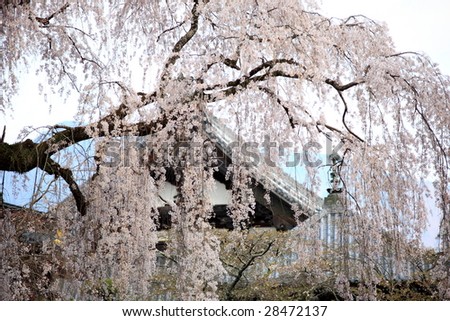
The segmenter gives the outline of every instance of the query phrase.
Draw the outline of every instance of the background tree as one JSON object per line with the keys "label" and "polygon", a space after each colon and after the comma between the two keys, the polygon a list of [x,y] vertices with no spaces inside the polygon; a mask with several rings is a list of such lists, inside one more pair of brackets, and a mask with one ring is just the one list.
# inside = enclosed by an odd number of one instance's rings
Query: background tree
{"label": "background tree", "polygon": [[[424,54],[396,51],[385,27],[363,16],[352,16],[345,19],[330,19],[319,14],[313,1],[207,1],[84,1],[57,1],[3,2],[4,39],[6,76],[4,113],[15,113],[10,99],[15,95],[27,95],[19,87],[21,73],[37,72],[43,81],[38,85],[44,96],[54,94],[64,99],[77,96],[78,104],[73,126],[49,124],[40,140],[30,136],[14,143],[0,142],[0,170],[21,173],[37,168],[67,184],[76,206],[75,212],[66,203],[55,212],[66,235],[65,255],[77,258],[71,267],[80,280],[115,277],[118,281],[132,297],[145,290],[145,278],[153,269],[158,211],[155,194],[163,182],[166,165],[149,160],[145,167],[131,156],[128,168],[111,169],[97,162],[95,174],[82,189],[76,171],[84,164],[63,156],[66,149],[73,158],[77,153],[76,144],[93,139],[103,143],[120,136],[144,136],[152,138],[153,156],[164,153],[164,146],[181,142],[201,144],[207,139],[201,128],[205,115],[223,116],[243,140],[261,142],[266,135],[278,142],[290,142],[299,149],[309,141],[319,141],[325,133],[340,144],[339,179],[344,188],[346,213],[353,226],[351,233],[362,257],[359,274],[370,299],[378,279],[372,272],[375,258],[383,254],[382,239],[386,232],[392,233],[393,248],[400,253],[404,238],[418,242],[425,225],[427,213],[424,203],[426,188],[424,181],[433,179],[435,200],[442,217],[440,235],[445,259],[449,257],[449,199],[448,158],[450,134],[449,80]],[[212,205],[206,196],[213,187],[214,164],[205,159],[200,165],[186,160],[176,172],[178,195],[172,214],[180,256],[178,288],[180,299],[216,298],[217,278],[223,271],[219,258],[218,240],[207,222],[212,213]],[[236,222],[245,221],[254,208],[250,177],[268,169],[261,164],[254,172],[242,165],[243,155],[237,150],[228,171],[233,178],[231,215]],[[449,268],[444,259],[440,274],[442,297],[448,296]],[[106,157],[99,146],[94,161]],[[309,167],[308,171],[313,183],[316,169]],[[51,111],[65,108],[63,101],[60,106],[51,106]]]}

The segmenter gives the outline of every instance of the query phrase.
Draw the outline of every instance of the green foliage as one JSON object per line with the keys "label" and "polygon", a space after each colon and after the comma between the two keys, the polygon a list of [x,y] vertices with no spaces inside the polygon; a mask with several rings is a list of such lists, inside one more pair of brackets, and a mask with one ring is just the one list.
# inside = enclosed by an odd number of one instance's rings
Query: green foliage
{"label": "green foliage", "polygon": [[89,286],[88,287],[88,293],[97,298],[104,301],[111,301],[120,300],[119,290],[119,286],[110,278],[104,278],[106,279],[99,280],[95,283]]}

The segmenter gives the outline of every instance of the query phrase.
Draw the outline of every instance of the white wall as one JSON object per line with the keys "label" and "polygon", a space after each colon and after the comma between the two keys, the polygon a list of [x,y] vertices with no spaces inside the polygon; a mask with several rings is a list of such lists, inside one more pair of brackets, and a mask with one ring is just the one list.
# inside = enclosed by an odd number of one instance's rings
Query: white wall
{"label": "white wall", "polygon": [[[224,204],[229,204],[231,200],[231,191],[226,189],[225,184],[215,181],[215,188],[210,195],[210,199],[213,205]],[[176,187],[168,182],[165,182],[158,195],[163,199],[168,202],[173,202],[176,195]],[[166,205],[161,199],[160,201],[160,206]]]}

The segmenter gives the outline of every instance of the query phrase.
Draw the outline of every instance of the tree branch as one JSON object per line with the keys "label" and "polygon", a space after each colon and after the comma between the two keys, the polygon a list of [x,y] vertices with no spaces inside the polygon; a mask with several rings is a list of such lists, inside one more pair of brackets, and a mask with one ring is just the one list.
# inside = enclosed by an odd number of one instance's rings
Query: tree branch
{"label": "tree branch", "polygon": [[431,126],[427,118],[422,110],[419,110],[419,106],[418,97],[421,97],[420,96],[417,90],[414,85],[413,85],[407,80],[403,78],[402,79],[407,85],[410,88],[414,95],[414,109],[420,116],[422,120],[425,124],[433,139],[437,145],[441,152],[444,158],[446,165],[447,169],[448,168],[448,164],[447,155],[444,148],[441,143]]}
{"label": "tree branch", "polygon": [[[216,84],[204,89],[207,91],[219,90],[221,94],[227,96],[235,94],[239,91],[238,87],[242,89],[247,88],[249,84],[266,80],[270,77],[282,77],[296,79],[310,79],[311,77],[306,74],[306,69],[299,63],[293,59],[280,58],[266,61],[249,71],[249,73],[238,78],[230,81],[224,84]],[[366,83],[363,79],[353,81],[343,85],[333,79],[326,78],[325,83],[330,85],[339,92],[344,91],[360,84]],[[281,64],[285,64],[302,67],[302,73],[291,73],[281,70],[277,70],[271,71],[275,66]],[[265,69],[269,69],[266,73],[259,75],[258,74]],[[235,65],[230,65],[224,62],[225,65],[229,65],[231,67],[238,67]],[[210,96],[215,100],[214,95]],[[228,63],[233,63],[233,61],[229,61]]]}
{"label": "tree branch", "polygon": [[[276,99],[277,103],[282,107],[288,118],[291,128],[294,129],[298,124],[298,123],[294,118],[290,110],[289,106],[288,106],[270,89],[266,87],[262,86],[258,86],[259,89],[267,94],[273,98]],[[325,123],[319,122],[321,121],[316,121],[315,125],[317,129],[320,133],[324,133],[322,129],[319,128],[319,126],[322,126],[329,130],[337,133],[342,136],[341,139],[346,140],[352,142],[352,140],[346,137],[344,133],[340,130],[336,128]],[[310,113],[306,110],[303,111],[314,121],[314,119]]]}
{"label": "tree branch", "polygon": [[67,184],[74,198],[76,203],[77,209],[83,217],[86,213],[87,207],[88,204],[84,196],[74,178],[71,169],[61,167],[60,165],[49,157],[48,157],[44,163],[39,163],[39,168],[51,175],[55,175],[55,178],[62,177]]}
{"label": "tree branch", "polygon": [[167,79],[168,73],[169,68],[176,63],[180,56],[179,54],[184,47],[193,37],[196,33],[198,29],[198,23],[200,12],[198,11],[199,1],[201,1],[206,4],[210,0],[194,0],[194,4],[191,11],[192,17],[190,28],[177,42],[172,49],[172,53],[165,65],[164,70],[162,74],[161,79],[163,82]]}
{"label": "tree branch", "polygon": [[[62,13],[69,7],[69,3],[67,3],[64,5],[59,9],[55,12],[51,14],[45,18],[39,17],[35,17],[34,19],[38,22],[42,24],[43,26],[47,26],[50,24],[50,20],[54,18],[57,15]],[[29,18],[32,19],[32,17]]]}
{"label": "tree branch", "polygon": [[353,87],[357,85],[365,83],[365,81],[363,80],[356,80],[344,85],[341,84],[334,80],[330,79],[326,79],[325,82],[325,83],[330,85],[335,88],[338,92],[341,92]]}
{"label": "tree branch", "polygon": [[[211,90],[222,89],[226,92],[230,90],[229,86],[230,87],[235,87],[239,86],[245,88],[252,82],[261,81],[266,79],[270,76],[275,76],[273,77],[282,76],[287,78],[288,74],[281,71],[276,71],[272,73],[266,73],[260,76],[256,76],[258,73],[267,68],[271,69],[278,64],[282,64],[284,63],[297,66],[301,66],[299,63],[292,59],[281,59],[281,58],[263,62],[263,63],[250,70],[248,74],[234,80],[230,81],[225,84],[218,84],[211,86],[206,89],[207,91]],[[301,75],[297,74],[298,75],[289,75],[289,77],[294,78],[300,78]]]}
{"label": "tree branch", "polygon": [[233,282],[230,286],[227,291],[226,296],[228,300],[231,298],[231,294],[234,289],[243,276],[244,272],[251,266],[256,259],[265,255],[270,249],[275,242],[276,241],[271,241],[264,250],[258,253],[254,254],[251,253],[256,244],[252,245],[249,252],[250,252],[251,256],[243,265],[239,270]]}
{"label": "tree branch", "polygon": [[348,107],[346,101],[343,96],[342,94],[342,90],[340,90],[336,89],[344,105],[344,111],[342,116],[342,120],[343,124],[349,133],[359,140],[360,142],[364,142],[364,140],[357,135],[350,129],[346,123],[346,120],[345,120],[347,112],[348,112]]}
{"label": "tree branch", "polygon": [[[20,173],[24,173],[37,167],[48,173],[56,177],[62,177],[66,182],[73,195],[76,202],[77,208],[83,216],[86,212],[86,201],[73,177],[72,171],[69,169],[63,168],[56,162],[49,157],[56,152],[50,152],[51,144],[47,141],[43,143],[39,144],[33,142],[29,139],[22,142],[11,145],[5,142],[0,143],[0,170],[8,171],[12,171]],[[60,133],[55,134],[59,135]]]}
{"label": "tree branch", "polygon": [[[96,123],[85,126],[70,127],[57,125],[53,128],[63,130],[55,133],[50,137],[44,141],[36,143],[29,139],[24,141],[12,144],[0,141],[0,170],[24,173],[29,171],[35,168],[39,168],[52,175],[63,178],[68,185],[76,202],[78,211],[83,215],[86,213],[86,200],[79,188],[70,169],[64,168],[50,158],[51,156],[68,147],[75,144],[92,138],[89,132],[95,131],[98,137],[113,136],[120,136],[128,133],[132,133],[138,136],[145,136],[153,133],[167,124],[167,118],[157,119],[151,122],[140,122],[127,126],[117,121],[126,117],[130,111],[129,107],[125,104],[121,104],[114,112],[104,117]],[[154,101],[157,93],[147,94],[141,94],[142,107]]]}
{"label": "tree branch", "polygon": [[178,28],[183,25],[186,21],[182,21],[181,23],[176,24],[176,25],[165,30],[160,34],[158,36],[156,41],[159,42],[160,39],[162,35],[175,29]]}
{"label": "tree branch", "polygon": [[273,98],[276,99],[277,103],[282,107],[288,118],[291,128],[294,129],[297,124],[298,123],[294,120],[293,116],[290,111],[289,107],[284,104],[281,100],[273,91],[266,87],[260,86],[258,88]]}
{"label": "tree branch", "polygon": [[6,125],[4,125],[3,130],[3,131],[2,135],[0,139],[0,143],[3,143],[5,138],[6,130]]}

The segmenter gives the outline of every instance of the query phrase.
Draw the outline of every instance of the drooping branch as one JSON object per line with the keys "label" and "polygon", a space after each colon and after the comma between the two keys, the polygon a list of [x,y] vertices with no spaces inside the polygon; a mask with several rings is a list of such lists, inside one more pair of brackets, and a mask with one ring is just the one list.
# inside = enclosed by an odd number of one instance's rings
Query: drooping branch
{"label": "drooping branch", "polygon": [[[73,145],[92,138],[91,132],[95,132],[96,136],[100,137],[111,136],[117,136],[129,133],[139,136],[145,136],[153,133],[167,124],[167,119],[163,118],[156,119],[151,122],[140,122],[130,125],[125,125],[121,122],[116,120],[123,120],[130,112],[130,107],[123,103],[112,113],[104,117],[97,122],[84,126],[69,127],[56,125],[53,129],[64,129],[55,133],[47,139],[41,142],[36,143],[29,139],[24,141],[12,144],[0,141],[0,170],[25,173],[33,169],[38,168],[56,177],[60,177],[64,179],[68,185],[77,205],[78,210],[83,216],[86,212],[86,200],[75,180],[70,169],[64,168],[51,158],[56,153]],[[154,101],[156,94],[141,94],[142,107]]]}
{"label": "drooping branch", "polygon": [[78,211],[83,215],[86,213],[86,201],[84,196],[81,192],[78,185],[74,179],[72,171],[69,169],[61,167],[59,164],[50,158],[50,154],[54,153],[49,150],[51,146],[48,141],[40,144],[35,143],[28,139],[20,143],[10,144],[4,142],[0,142],[0,170],[17,172],[22,173],[26,172],[35,168],[39,168],[48,173],[55,176],[55,178],[62,177],[68,185],[75,199]]}
{"label": "drooping branch", "polygon": [[[364,140],[354,133],[348,126],[346,122],[346,117],[348,110],[348,106],[346,101],[342,93],[343,90],[350,88],[359,84],[358,82],[353,82],[349,84],[345,85],[342,86],[335,82],[327,79],[325,83],[331,84],[336,90],[343,103],[344,107],[344,111],[342,117],[342,123],[349,133],[361,142],[364,142]],[[344,89],[339,89],[337,88],[346,88]],[[334,85],[330,83],[330,82],[334,83]]]}
{"label": "drooping branch", "polygon": [[439,139],[435,133],[423,111],[419,109],[419,102],[418,100],[420,96],[417,90],[414,85],[411,84],[408,80],[404,79],[402,79],[407,85],[410,88],[414,95],[414,109],[420,116],[426,127],[430,133],[434,141],[438,147],[445,161],[447,170],[449,166],[447,158],[447,154]]}
{"label": "drooping branch", "polygon": [[288,118],[291,128],[294,129],[297,124],[297,123],[294,118],[289,107],[284,104],[281,100],[273,91],[266,87],[260,86],[259,89],[267,94],[273,98],[276,99],[277,103],[282,107]]}
{"label": "drooping branch", "polygon": [[82,216],[86,215],[87,206],[87,202],[85,197],[81,191],[78,185],[73,176],[71,169],[61,167],[59,164],[50,158],[47,158],[44,164],[40,163],[39,167],[44,171],[51,175],[55,175],[55,178],[62,177],[67,184],[74,198],[77,208],[77,209]]}
{"label": "drooping branch", "polygon": [[159,42],[160,38],[166,33],[174,30],[182,26],[186,21],[183,21],[179,23],[174,26],[169,28],[165,30],[159,35],[158,36],[156,41]]}
{"label": "drooping branch", "polygon": [[100,68],[102,68],[98,62],[90,58],[85,57],[80,50],[77,45],[75,41],[70,35],[66,34],[67,37],[75,50],[79,56],[82,62],[89,62],[96,65]]}
{"label": "drooping branch", "polygon": [[[299,124],[294,118],[292,114],[291,107],[279,97],[278,97],[274,91],[264,86],[258,86],[259,89],[271,97],[276,100],[276,101],[283,109],[285,113],[288,118],[290,126],[293,130]],[[316,123],[312,124],[317,128],[318,132],[326,135],[322,129],[320,128],[321,126],[327,129],[340,135],[342,140],[346,140],[352,142],[352,139],[348,138],[342,131],[332,126],[322,122],[314,120],[314,118],[306,109],[302,109],[305,114],[309,117]]]}
{"label": "drooping branch", "polygon": [[350,134],[351,134],[361,142],[364,142],[364,140],[354,133],[348,126],[346,122],[346,115],[348,111],[348,108],[347,103],[343,96],[341,91],[338,91],[338,93],[340,97],[343,102],[344,106],[344,111],[342,117],[342,121],[345,127]]}

